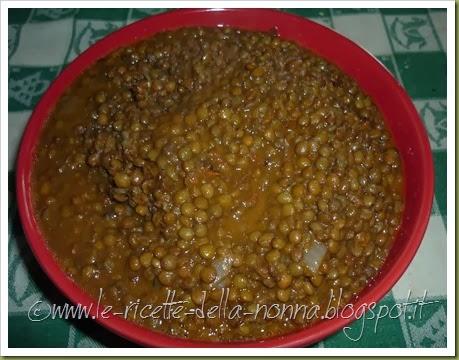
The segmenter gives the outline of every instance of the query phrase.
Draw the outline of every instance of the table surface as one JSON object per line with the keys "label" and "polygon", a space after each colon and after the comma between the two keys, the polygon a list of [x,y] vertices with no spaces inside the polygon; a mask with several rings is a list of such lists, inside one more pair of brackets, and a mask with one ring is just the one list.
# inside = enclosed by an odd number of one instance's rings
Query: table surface
{"label": "table surface", "polygon": [[[320,347],[446,347],[446,227],[447,223],[446,196],[446,9],[282,9],[311,19],[334,29],[358,43],[379,59],[404,86],[412,98],[427,128],[435,164],[435,200],[426,234],[418,253],[407,271],[393,289],[378,305],[374,312],[382,314],[378,322],[368,317],[353,323],[350,331],[346,334],[341,331],[313,346]],[[14,193],[14,175],[16,151],[24,128],[34,106],[55,76],[73,59],[90,45],[112,31],[146,16],[161,12],[167,9],[9,9],[8,42],[9,61],[8,88],[9,116],[8,120],[9,180],[8,297],[9,347],[101,347],[105,346],[128,347],[135,345],[112,334],[90,320],[47,319],[35,322],[29,321],[28,314],[30,307],[40,301],[44,309],[52,304],[62,304],[67,301],[47,279],[34,259],[26,243],[17,212]],[[410,300],[426,298],[421,314],[417,306],[406,306],[403,316],[397,316],[399,305],[407,302],[408,293]],[[363,326],[363,332],[359,341],[350,340],[357,338]]]}

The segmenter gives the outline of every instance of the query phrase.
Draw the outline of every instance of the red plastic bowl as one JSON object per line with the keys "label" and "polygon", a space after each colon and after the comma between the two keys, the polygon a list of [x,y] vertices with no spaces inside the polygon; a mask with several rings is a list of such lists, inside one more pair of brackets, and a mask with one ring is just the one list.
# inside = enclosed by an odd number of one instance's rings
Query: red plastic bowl
{"label": "red plastic bowl", "polygon": [[[405,176],[405,188],[406,204],[401,227],[387,260],[376,279],[364,289],[354,304],[354,309],[380,300],[392,287],[404,272],[416,253],[424,234],[429,218],[433,196],[433,164],[428,138],[416,110],[406,92],[392,76],[376,59],[350,40],[323,26],[300,17],[268,9],[187,9],[169,12],[148,18],[125,27],[98,42],[82,54],[66,68],[51,85],[33,112],[23,137],[18,157],[17,170],[17,195],[20,216],[27,239],[38,261],[49,277],[71,301],[85,305],[97,302],[90,297],[61,270],[48,247],[36,221],[31,199],[31,173],[33,165],[33,153],[41,130],[54,106],[66,88],[89,66],[115,49],[132,43],[161,31],[192,26],[230,26],[244,29],[264,31],[276,28],[281,38],[295,41],[299,45],[311,50],[336,65],[357,81],[360,86],[375,102],[383,114],[401,155]],[[311,327],[285,335],[262,340],[242,342],[206,342],[175,338],[137,326],[133,323],[116,316],[105,318],[98,317],[94,306],[91,314],[104,326],[121,336],[145,346],[181,347],[232,347],[236,346],[255,347],[291,347],[312,344],[339,330],[354,319],[341,317],[321,321]]]}

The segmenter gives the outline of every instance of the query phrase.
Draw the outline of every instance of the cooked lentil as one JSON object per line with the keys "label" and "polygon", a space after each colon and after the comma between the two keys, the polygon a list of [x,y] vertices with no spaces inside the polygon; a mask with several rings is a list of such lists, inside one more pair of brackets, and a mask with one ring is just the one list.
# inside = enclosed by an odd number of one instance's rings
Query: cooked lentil
{"label": "cooked lentil", "polygon": [[[38,221],[50,247],[69,276],[94,297],[104,288],[103,302],[120,308],[139,298],[142,304],[162,304],[168,290],[175,290],[177,300],[188,301],[188,306],[218,304],[222,288],[230,288],[229,305],[244,304],[246,309],[254,309],[257,304],[285,303],[327,306],[330,290],[335,294],[342,288],[344,302],[350,301],[377,273],[386,258],[399,225],[403,208],[401,160],[377,108],[355,83],[334,66],[315,55],[270,33],[258,33],[225,28],[189,28],[158,34],[152,38],[114,52],[85,71],[59,101],[40,138],[33,175],[34,202]],[[220,340],[260,338],[285,333],[311,324],[309,320],[255,319],[199,319],[184,316],[177,319],[133,319],[142,325],[179,337]]]}

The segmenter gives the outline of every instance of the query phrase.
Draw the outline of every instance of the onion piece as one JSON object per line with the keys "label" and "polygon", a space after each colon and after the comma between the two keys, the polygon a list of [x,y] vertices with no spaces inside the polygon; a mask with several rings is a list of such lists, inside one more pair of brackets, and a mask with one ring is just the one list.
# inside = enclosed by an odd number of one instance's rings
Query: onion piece
{"label": "onion piece", "polygon": [[314,240],[309,249],[305,250],[303,260],[306,266],[314,273],[318,270],[327,251],[327,247],[323,244]]}
{"label": "onion piece", "polygon": [[228,275],[231,269],[233,261],[233,258],[229,256],[227,256],[220,258],[216,259],[213,263],[213,265],[216,271],[216,278],[213,284],[217,287],[221,287],[223,281]]}

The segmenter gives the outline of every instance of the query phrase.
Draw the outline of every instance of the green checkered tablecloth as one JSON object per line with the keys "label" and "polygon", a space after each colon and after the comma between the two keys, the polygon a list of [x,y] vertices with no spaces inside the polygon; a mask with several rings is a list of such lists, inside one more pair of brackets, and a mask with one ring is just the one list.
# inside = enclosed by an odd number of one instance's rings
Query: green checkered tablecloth
{"label": "green checkered tablecloth", "polygon": [[[321,347],[446,347],[446,224],[447,220],[446,203],[446,9],[284,9],[328,26],[360,44],[377,57],[407,89],[423,119],[428,132],[435,162],[436,184],[434,205],[425,237],[415,258],[405,275],[381,302],[375,312],[391,312],[377,321],[368,316],[354,323],[347,333],[339,332],[314,346]],[[166,10],[160,9],[9,9],[8,48],[9,63],[8,86],[9,110],[8,127],[9,165],[9,200],[8,279],[9,347],[70,347],[135,346],[110,333],[91,320],[73,320],[51,319],[35,322],[29,321],[28,310],[38,301],[43,301],[42,305],[61,304],[67,301],[46,278],[34,259],[26,243],[18,217],[14,193],[15,156],[23,129],[37,101],[63,67],[94,42],[111,32],[135,20]],[[426,291],[426,299],[421,314],[412,306],[405,307],[404,315],[397,314],[398,304],[406,302],[410,290],[410,301],[422,298]],[[358,337],[363,326],[361,339],[352,341]]]}

